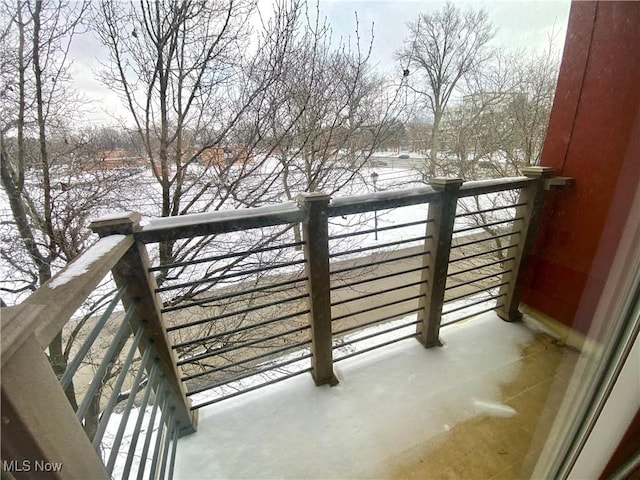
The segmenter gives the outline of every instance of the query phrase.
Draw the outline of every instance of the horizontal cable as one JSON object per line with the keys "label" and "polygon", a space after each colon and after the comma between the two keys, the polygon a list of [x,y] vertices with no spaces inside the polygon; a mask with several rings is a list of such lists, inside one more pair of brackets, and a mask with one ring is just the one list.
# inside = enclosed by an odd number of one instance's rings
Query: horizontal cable
{"label": "horizontal cable", "polygon": [[187,358],[179,359],[177,363],[179,366],[195,362],[214,356],[219,355],[258,344],[267,341],[286,336],[294,333],[298,333],[305,330],[310,329],[310,325],[306,325],[286,331],[246,342],[223,348],[210,351]]}
{"label": "horizontal cable", "polygon": [[498,260],[484,264],[479,265],[464,269],[454,272],[447,274],[447,277],[451,277],[457,275],[474,271],[479,270],[510,261],[515,259],[515,257],[506,257],[508,258]]}
{"label": "horizontal cable", "polygon": [[500,304],[492,307],[475,312],[445,323],[441,323],[441,327],[443,327],[457,323],[479,315],[485,313],[496,310],[496,309],[500,308],[505,304]]}
{"label": "horizontal cable", "polygon": [[423,241],[433,237],[431,236],[423,236],[391,242],[373,245],[346,251],[338,252],[329,255],[329,258],[332,258],[345,255],[364,252],[365,251],[377,249],[409,243],[419,241]]}
{"label": "horizontal cable", "polygon": [[428,269],[430,266],[424,266],[406,270],[400,271],[378,276],[373,278],[360,280],[336,286],[331,286],[329,290],[335,290],[352,287],[366,283],[394,277],[409,273],[412,273]]}
{"label": "horizontal cable", "polygon": [[503,251],[503,250],[517,246],[515,245],[505,245],[505,246],[483,251],[478,253],[467,255],[461,256],[461,257],[450,260],[449,263],[455,263],[486,255]]}
{"label": "horizontal cable", "polygon": [[482,270],[483,268],[487,268],[492,267],[496,265],[500,265],[502,263],[510,262],[511,260],[515,260],[515,257],[508,257],[494,261],[493,262],[485,263],[478,265],[474,265],[473,267],[465,268],[455,271],[456,272],[447,273],[447,278],[466,273],[472,272],[476,270]]}
{"label": "horizontal cable", "polygon": [[425,252],[419,252],[419,253],[400,256],[378,261],[372,262],[366,264],[343,268],[330,271],[330,275],[356,270],[387,263],[390,263],[410,258],[426,255],[432,253],[429,251]]}
{"label": "horizontal cable", "polygon": [[199,299],[189,303],[182,303],[174,306],[166,307],[161,310],[164,313],[170,312],[187,308],[230,299],[237,297],[251,294],[295,284],[306,281],[309,279],[305,276],[297,279],[274,283],[254,288],[207,298]]}
{"label": "horizontal cable", "polygon": [[177,349],[187,346],[207,341],[253,329],[276,323],[280,321],[285,320],[310,313],[309,309],[300,311],[278,317],[262,322],[241,327],[216,334],[175,344],[172,348]]}
{"label": "horizontal cable", "polygon": [[416,295],[409,297],[405,298],[391,302],[371,307],[339,316],[337,316],[332,319],[332,322],[338,321],[343,319],[364,313],[395,305],[420,298],[423,295]]}
{"label": "horizontal cable", "polygon": [[256,273],[273,270],[280,268],[302,264],[306,263],[306,259],[294,261],[285,262],[278,264],[247,270],[226,275],[218,276],[214,278],[202,278],[202,279],[168,286],[155,289],[156,293],[183,288],[200,285],[217,283],[228,279],[247,276]]}
{"label": "horizontal cable", "polygon": [[453,234],[460,233],[467,231],[475,230],[484,228],[497,225],[509,223],[524,219],[524,217],[513,217],[515,218],[498,221],[485,223],[480,225],[462,228],[452,232]]}
{"label": "horizontal cable", "polygon": [[412,283],[403,285],[398,287],[394,287],[382,290],[371,292],[358,296],[353,297],[335,302],[331,303],[331,306],[334,307],[343,304],[383,294],[388,293],[407,288],[419,285],[423,283],[422,281]]}
{"label": "horizontal cable", "polygon": [[174,331],[220,320],[222,319],[244,314],[270,307],[308,298],[309,293],[304,294],[264,304],[257,305],[243,309],[225,313],[220,315],[205,318],[179,325],[174,325],[167,328],[168,332]]}
{"label": "horizontal cable", "polygon": [[503,234],[487,237],[481,239],[473,240],[465,242],[452,245],[450,249],[461,248],[467,246],[473,245],[500,238],[507,237],[513,235],[519,235],[522,231],[517,231],[515,232],[510,232]]}
{"label": "horizontal cable", "polygon": [[329,235],[329,240],[334,240],[356,236],[391,230],[401,228],[423,224],[431,223],[434,220],[419,220],[421,221],[410,222],[402,224],[396,224],[389,226],[380,227],[372,229],[363,230],[330,236]]}
{"label": "horizontal cable", "polygon": [[186,395],[189,396],[206,391],[207,390],[219,387],[257,375],[263,374],[276,369],[311,358],[313,354],[309,353],[297,358],[271,365],[266,366],[260,369],[254,370],[241,375],[237,375],[226,380],[198,388],[192,391],[188,391]]}
{"label": "horizontal cable", "polygon": [[476,294],[491,290],[508,284],[510,282],[505,282],[497,284],[491,286],[476,290],[472,292],[454,297],[451,298],[444,301],[442,305],[447,304],[460,299],[475,295]]}
{"label": "horizontal cable", "polygon": [[334,346],[333,345],[333,350],[356,343],[385,334],[420,323],[418,320],[414,320],[406,324],[398,325],[356,338],[351,339],[340,343]]}
{"label": "horizontal cable", "polygon": [[498,276],[502,276],[503,274],[511,272],[512,270],[502,271],[495,273],[486,275],[468,280],[454,285],[448,286],[445,289],[445,291],[453,290],[453,289],[462,287],[489,279],[490,278]]}
{"label": "horizontal cable", "polygon": [[209,257],[205,257],[187,261],[164,264],[148,268],[148,271],[151,272],[170,269],[177,267],[186,266],[217,261],[246,256],[254,254],[261,253],[288,248],[291,248],[304,245],[305,241],[298,241],[300,242],[295,242],[272,246],[255,249],[246,250],[241,252],[231,253]]}
{"label": "horizontal cable", "polygon": [[186,376],[182,377],[182,381],[187,381],[231,368],[262,359],[266,358],[295,349],[302,349],[300,348],[311,344],[311,340],[309,339],[303,341],[297,342],[281,348],[271,350],[262,354],[247,358],[234,362],[223,365],[207,370]]}
{"label": "horizontal cable", "polygon": [[221,396],[211,400],[206,401],[191,407],[191,411],[220,402],[224,400],[232,398],[276,383],[305,373],[311,372],[313,368],[307,368],[292,373],[275,378],[263,383],[246,388],[240,391],[237,391],[227,395]]}
{"label": "horizontal cable", "polygon": [[469,212],[461,213],[456,215],[456,219],[457,218],[491,212],[512,208],[516,208],[518,207],[527,205],[526,201],[521,203],[511,204],[509,205],[496,207]]}
{"label": "horizontal cable", "polygon": [[411,338],[415,338],[419,333],[412,333],[407,335],[403,336],[363,349],[351,353],[338,358],[334,359],[334,363],[353,357],[360,354],[366,353],[373,350],[380,348]]}
{"label": "horizontal cable", "polygon": [[445,312],[444,310],[441,314],[442,316],[447,315],[451,313],[471,307],[480,304],[484,303],[488,301],[495,300],[501,297],[506,296],[506,294],[501,294],[503,295],[490,296],[476,301],[471,303],[466,304],[462,306],[454,308]]}
{"label": "horizontal cable", "polygon": [[378,319],[366,322],[360,323],[356,325],[339,330],[333,332],[333,336],[341,335],[345,333],[362,329],[366,327],[371,326],[402,317],[415,313],[419,312],[423,308],[421,307],[415,308],[394,314]]}

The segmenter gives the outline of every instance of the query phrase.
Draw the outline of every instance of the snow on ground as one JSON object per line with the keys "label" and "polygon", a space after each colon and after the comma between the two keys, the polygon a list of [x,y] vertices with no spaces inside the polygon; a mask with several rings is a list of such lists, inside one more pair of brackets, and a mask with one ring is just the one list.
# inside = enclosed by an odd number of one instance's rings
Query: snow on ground
{"label": "snow on ground", "polygon": [[[178,225],[215,218],[239,216],[255,212],[248,209],[199,214],[194,216],[165,219],[155,218],[159,213],[159,185],[153,181],[150,171],[143,171],[130,179],[130,191],[112,192],[120,198],[128,199],[127,209],[142,212],[144,216],[142,222],[145,230]],[[379,166],[363,168],[360,176],[354,178],[348,190],[350,194],[371,194],[375,190],[382,192],[424,186],[419,174],[416,170],[406,166],[394,165]],[[428,206],[423,204],[368,213],[356,216],[340,217],[330,219],[330,233],[334,235],[368,229],[373,229],[377,222],[378,229],[426,219]],[[362,235],[349,240],[351,249],[355,246],[372,246],[408,238],[418,238],[425,235],[425,226],[421,224],[397,229],[378,231],[376,240],[374,234]],[[10,224],[10,215],[5,192],[0,188],[0,218],[9,222],[5,228],[13,228]],[[231,244],[245,245],[246,232],[231,232],[226,237]],[[112,217],[119,214],[111,210],[108,201],[103,210],[94,211],[94,218]],[[11,278],[9,265],[2,262],[0,266],[0,273],[7,278]],[[15,303],[19,296],[5,294],[4,300],[10,304]],[[228,247],[211,245],[207,254],[228,253],[213,251],[217,248],[223,249]],[[156,245],[147,245],[152,258],[156,258]],[[268,212],[284,207],[271,205],[261,208]],[[370,175],[375,172],[378,176],[375,189]],[[459,219],[458,225],[464,227],[466,219]],[[290,201],[284,208],[294,208],[295,204]],[[276,168],[272,163],[266,162],[265,168]],[[193,278],[199,278],[197,268]],[[408,247],[418,244],[414,243],[402,245]],[[207,202],[208,198],[202,198],[203,205]],[[265,172],[255,172],[258,177]],[[342,194],[338,193],[333,197],[337,198]],[[358,241],[358,245],[353,244]]]}
{"label": "snow on ground", "polygon": [[534,337],[526,325],[505,323],[491,313],[466,322],[446,327],[440,332],[444,347],[427,350],[412,339],[343,361],[335,367],[341,383],[335,387],[316,387],[307,374],[201,409],[198,432],[179,441],[176,464],[176,478],[194,479],[229,478],[387,478],[394,466],[411,459],[412,449],[449,430],[456,424],[478,415],[510,416],[517,413],[501,404],[500,385],[513,379],[517,375],[521,348]]}
{"label": "snow on ground", "polygon": [[[153,409],[150,405],[142,413],[143,417],[140,432],[135,436],[135,429],[141,410],[133,407],[127,418],[127,423],[119,435],[119,431],[124,413],[113,413],[109,419],[102,442],[100,452],[105,466],[113,453],[111,448],[115,438],[120,435],[122,440],[113,465],[112,478],[123,478],[123,472],[127,466],[129,449],[135,439],[134,453],[130,461],[128,478],[136,478],[140,469],[144,470],[148,475],[151,469],[153,454],[157,438],[157,434],[160,423],[160,411],[153,415]],[[146,449],[146,461],[142,461]]]}

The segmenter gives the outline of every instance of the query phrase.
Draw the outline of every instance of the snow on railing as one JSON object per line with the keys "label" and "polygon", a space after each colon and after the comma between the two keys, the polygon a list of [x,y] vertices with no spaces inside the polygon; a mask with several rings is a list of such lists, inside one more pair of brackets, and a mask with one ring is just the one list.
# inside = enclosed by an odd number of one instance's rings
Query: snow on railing
{"label": "snow on railing", "polygon": [[[320,193],[300,195],[296,201],[273,206],[153,220],[142,227],[139,214],[112,215],[94,222],[91,227],[103,238],[18,307],[3,311],[3,390],[36,444],[50,459],[60,455],[75,466],[69,468],[77,478],[119,476],[126,479],[134,469],[148,468],[148,476],[170,476],[178,436],[195,430],[198,408],[309,371],[318,385],[337,383],[333,363],[411,337],[428,347],[438,346],[440,328],[493,309],[506,321],[517,320],[523,266],[533,240],[551,170],[538,167],[526,169],[524,177],[465,183],[458,179],[432,179],[428,187],[332,199]],[[65,446],[40,446],[37,437],[49,435],[39,423],[23,419],[51,407],[35,391],[6,383],[13,369],[24,375],[44,375],[55,393],[57,425],[67,425],[58,433],[65,438]],[[118,289],[101,318],[90,318],[94,330],[83,335],[67,321],[110,270]],[[60,352],[49,345],[60,332],[85,343]],[[68,370],[57,371],[63,385],[51,386],[56,377],[46,361],[45,348],[53,364],[62,352]],[[165,262],[151,266],[145,245],[158,243]],[[35,345],[46,365],[26,371],[26,363]],[[167,256],[165,252],[185,252],[192,248],[190,257]],[[73,387],[85,396],[76,402]],[[152,459],[136,467],[138,457]]]}
{"label": "snow on railing", "polygon": [[260,208],[153,220],[133,235],[142,243],[197,239],[203,253],[187,260],[155,265],[149,269],[165,279],[156,292],[164,297],[162,310],[188,387],[187,395],[198,399],[194,409],[309,371],[317,384],[336,382],[332,363],[345,357],[341,352],[350,356],[408,338],[416,338],[428,347],[439,345],[439,328],[492,309],[508,320],[517,319],[518,281],[527,240],[532,234],[547,171],[536,167],[520,177],[465,183],[454,179],[433,179],[430,186],[331,199],[323,194],[304,194],[294,202]]}
{"label": "snow on railing", "polygon": [[[129,233],[105,236],[69,264],[19,306],[2,311],[3,413],[11,426],[3,429],[3,437],[17,427],[14,438],[28,439],[29,451],[41,452],[40,464],[62,464],[63,478],[128,478],[133,470],[143,478],[170,478],[178,436],[195,430],[195,416],[191,410],[161,318],[157,313],[153,278],[146,274],[144,250],[140,251]],[[104,284],[117,284],[116,290],[105,294]],[[149,414],[130,414],[134,409],[144,411],[149,405]],[[52,435],[58,436],[65,442],[51,442]],[[19,383],[11,372],[22,373]],[[140,462],[141,455],[150,462]],[[107,224],[114,219],[102,219]],[[93,228],[101,228],[98,221]]]}

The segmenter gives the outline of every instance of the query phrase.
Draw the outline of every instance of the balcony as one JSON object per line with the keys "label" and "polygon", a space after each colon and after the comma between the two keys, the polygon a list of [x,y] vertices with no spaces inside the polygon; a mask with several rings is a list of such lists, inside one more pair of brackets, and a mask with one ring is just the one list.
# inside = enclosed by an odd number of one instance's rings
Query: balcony
{"label": "balcony", "polygon": [[[429,187],[333,199],[321,194],[300,195],[297,202],[246,210],[160,219],[141,226],[139,214],[105,217],[91,224],[102,239],[20,305],[2,310],[3,438],[21,438],[3,451],[4,466],[16,478],[28,478],[39,459],[42,469],[64,465],[63,478],[286,477],[421,476],[422,466],[444,465],[443,476],[457,463],[429,455],[461,437],[469,455],[491,442],[502,461],[484,460],[464,472],[493,476],[527,468],[532,449],[510,447],[534,444],[540,432],[541,402],[534,401],[557,381],[561,392],[578,355],[529,327],[518,310],[525,261],[534,237],[547,190],[567,182],[544,167],[531,167],[523,177],[464,183],[457,179],[433,179]],[[166,264],[152,264],[158,244],[183,241],[207,246],[195,260]],[[73,351],[55,353],[48,347],[58,334],[77,336]],[[100,315],[81,315],[87,299],[102,306]]]}
{"label": "balcony", "polygon": [[[638,471],[638,383],[640,270],[639,120],[639,4],[632,2],[573,2],[557,90],[540,163],[576,180],[575,186],[551,198],[539,223],[540,207],[547,188],[563,182],[543,170],[529,172],[530,177],[466,183],[442,181],[421,189],[351,198],[301,197],[298,203],[140,224],[136,215],[102,219],[94,225],[102,239],[19,306],[2,308],[2,478],[382,477],[583,478],[626,478]],[[154,260],[163,243],[197,242],[207,253],[190,264],[164,265]],[[515,323],[528,302],[567,326],[560,340],[539,331],[541,315]],[[79,339],[71,350],[57,350],[52,340],[62,335]],[[539,225],[543,227],[531,256],[531,241]],[[523,283],[525,261],[535,274]],[[498,194],[498,204],[474,199]],[[578,332],[599,343],[583,342]]]}
{"label": "balcony", "polygon": [[467,321],[443,328],[441,337],[444,347],[425,349],[416,341],[406,341],[344,361],[337,366],[339,386],[316,388],[306,375],[200,410],[198,433],[180,440],[176,460],[176,478],[522,478],[530,475],[578,357],[578,352],[561,345],[550,337],[535,330],[535,322],[527,318],[524,323],[506,324],[491,311]]}

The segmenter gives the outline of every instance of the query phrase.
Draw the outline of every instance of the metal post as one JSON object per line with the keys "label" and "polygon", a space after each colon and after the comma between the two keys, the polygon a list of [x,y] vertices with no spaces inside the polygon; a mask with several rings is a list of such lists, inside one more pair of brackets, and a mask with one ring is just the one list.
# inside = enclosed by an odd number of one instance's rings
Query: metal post
{"label": "metal post", "polygon": [[429,203],[425,247],[425,251],[430,253],[423,255],[423,263],[420,304],[417,329],[419,333],[418,340],[427,348],[441,345],[439,338],[440,325],[446,282],[447,273],[458,194],[460,187],[463,183],[463,179],[455,178],[431,178],[429,183],[432,188],[442,194],[438,199]]}
{"label": "metal post", "polygon": [[311,330],[312,373],[316,386],[325,384],[336,385],[338,381],[333,370],[330,286],[328,234],[328,207],[330,196],[320,193],[299,194],[297,200],[306,213],[303,223],[304,252],[308,279]]}
{"label": "metal post", "polygon": [[[154,276],[149,273],[150,263],[145,245],[137,241],[115,266],[112,271],[117,286],[128,283],[129,287],[123,301],[125,308],[137,300],[138,304],[132,323],[134,328],[145,328],[145,333],[153,342],[154,353],[158,356],[160,366],[176,402],[176,417],[183,427],[180,436],[196,432],[197,422],[197,411],[190,411],[191,403],[186,394],[186,387],[181,379],[182,375],[181,370],[177,363],[177,358],[172,346],[161,311],[162,303],[155,291],[157,285]],[[140,230],[141,215],[136,212],[131,212],[120,217],[91,223],[90,228],[102,237],[114,234],[123,234],[130,235]]]}
{"label": "metal post", "polygon": [[504,320],[511,322],[520,320],[522,316],[518,309],[520,301],[526,263],[531,252],[544,204],[546,180],[553,175],[553,169],[548,167],[526,167],[521,170],[524,175],[536,180],[521,190],[518,203],[523,205],[516,209],[516,220],[513,226],[513,233],[510,238],[510,246],[506,256],[513,259],[505,262],[504,271],[511,270],[502,275],[501,283],[506,283],[500,289],[499,294],[505,297],[501,307],[496,310],[497,315]]}

